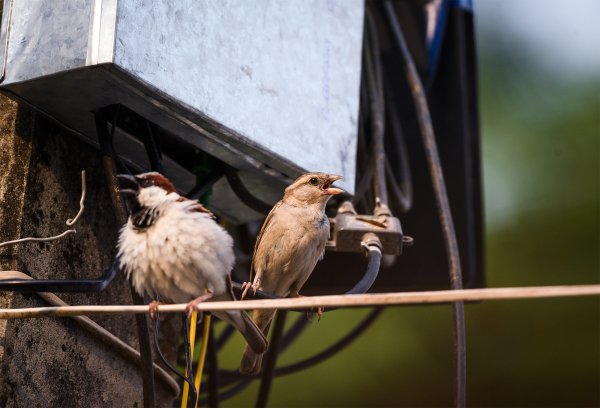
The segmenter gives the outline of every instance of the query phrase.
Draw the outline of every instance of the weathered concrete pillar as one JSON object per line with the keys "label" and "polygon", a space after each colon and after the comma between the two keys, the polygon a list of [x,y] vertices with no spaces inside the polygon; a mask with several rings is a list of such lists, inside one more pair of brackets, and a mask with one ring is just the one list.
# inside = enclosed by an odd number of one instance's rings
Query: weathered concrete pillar
{"label": "weathered concrete pillar", "polygon": [[[0,270],[18,270],[37,278],[97,278],[109,264],[114,253],[119,226],[116,221],[105,183],[99,153],[88,145],[37,115],[0,95],[0,242],[26,236],[45,237],[58,234],[66,229],[65,221],[78,213],[81,190],[80,171],[85,169],[87,173],[87,195],[83,217],[75,226],[77,233],[49,243],[25,243],[0,250]],[[0,407],[71,407],[142,406],[142,386],[140,369],[116,353],[112,347],[84,331],[72,320],[64,318],[41,318],[43,319],[0,320]],[[124,277],[120,274],[106,291],[96,294],[58,294],[65,302],[73,304],[131,304],[130,288]],[[134,318],[130,316],[108,316],[93,319],[137,350],[138,346]],[[20,307],[45,306],[36,295],[0,292],[0,307]],[[157,405],[170,407],[174,396],[162,381],[156,380]]]}
{"label": "weathered concrete pillar", "polygon": [[[20,110],[17,118],[17,104],[2,96],[0,100],[0,242],[17,239],[20,232],[20,222],[10,222],[10,220],[19,220],[23,207],[26,183],[31,152],[32,114],[26,110]],[[9,247],[0,252],[0,270],[16,270],[16,261],[14,256],[13,248]],[[0,292],[0,308],[8,307],[12,304],[13,294]],[[0,339],[4,338],[7,320],[0,320]],[[4,342],[0,342],[0,360],[2,360],[5,352]]]}

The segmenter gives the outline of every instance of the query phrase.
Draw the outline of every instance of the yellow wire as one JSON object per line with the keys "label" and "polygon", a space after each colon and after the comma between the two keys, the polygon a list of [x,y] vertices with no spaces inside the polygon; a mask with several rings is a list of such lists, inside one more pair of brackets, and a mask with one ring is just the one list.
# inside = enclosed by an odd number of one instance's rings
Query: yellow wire
{"label": "yellow wire", "polygon": [[[189,333],[190,341],[190,358],[193,362],[193,356],[195,340],[196,328],[197,314],[197,310],[193,310],[190,321],[190,329]],[[189,384],[186,382],[184,382],[181,403],[181,408],[186,408],[188,400],[189,392]],[[187,365],[186,363],[185,375],[187,378],[188,372]],[[195,388],[198,389],[198,387]]]}
{"label": "yellow wire", "polygon": [[198,397],[196,401],[196,408],[198,404],[200,392],[200,385],[207,351],[208,339],[210,329],[211,315],[206,313],[204,320],[202,339],[200,354],[198,359],[197,370],[194,379],[194,384],[197,391]]}

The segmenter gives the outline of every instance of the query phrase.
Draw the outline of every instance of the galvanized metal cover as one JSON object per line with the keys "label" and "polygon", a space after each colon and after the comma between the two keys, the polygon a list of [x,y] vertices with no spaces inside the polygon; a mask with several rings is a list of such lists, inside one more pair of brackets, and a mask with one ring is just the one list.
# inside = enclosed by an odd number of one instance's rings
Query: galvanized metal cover
{"label": "galvanized metal cover", "polygon": [[[362,0],[265,0],[258,2],[239,0],[156,0],[151,2],[136,0],[7,0],[4,7],[1,46],[5,45],[2,90],[27,102],[93,141],[95,134],[91,111],[113,103],[121,103],[184,139],[229,163],[247,169],[270,168],[293,178],[306,169],[342,174],[346,179],[340,184],[350,192],[354,190],[355,164],[364,5]],[[198,131],[198,127],[206,129],[208,122],[211,135]]]}

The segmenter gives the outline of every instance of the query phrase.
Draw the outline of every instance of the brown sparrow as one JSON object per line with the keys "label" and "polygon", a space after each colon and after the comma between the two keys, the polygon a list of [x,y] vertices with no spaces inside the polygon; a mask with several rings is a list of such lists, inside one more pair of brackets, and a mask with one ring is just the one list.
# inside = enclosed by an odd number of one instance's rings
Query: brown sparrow
{"label": "brown sparrow", "polygon": [[[322,173],[309,173],[301,176],[292,184],[286,188],[283,199],[276,204],[268,215],[258,235],[254,250],[250,274],[252,282],[244,282],[242,299],[250,289],[263,291],[283,297],[289,296],[296,297],[313,270],[318,260],[322,259],[330,231],[329,220],[325,213],[325,205],[332,195],[343,193],[343,190],[330,185],[343,177]],[[241,363],[240,371],[245,374],[256,375],[261,371],[262,357],[247,345]],[[254,310],[252,319],[266,336],[276,310]]]}
{"label": "brown sparrow", "polygon": [[[152,297],[176,303],[188,303],[188,316],[198,303],[211,298],[215,300],[234,300],[231,285],[230,272],[234,266],[233,240],[227,232],[216,223],[211,212],[198,203],[179,195],[171,182],[159,173],[152,172],[133,176],[119,174],[120,192],[127,202],[131,212],[127,222],[121,229],[118,245],[118,254],[121,266],[140,295],[146,293]],[[213,312],[213,314],[236,327],[242,333],[254,353],[262,354],[267,346],[266,338],[244,311]],[[151,314],[157,311],[158,302],[151,302]]]}

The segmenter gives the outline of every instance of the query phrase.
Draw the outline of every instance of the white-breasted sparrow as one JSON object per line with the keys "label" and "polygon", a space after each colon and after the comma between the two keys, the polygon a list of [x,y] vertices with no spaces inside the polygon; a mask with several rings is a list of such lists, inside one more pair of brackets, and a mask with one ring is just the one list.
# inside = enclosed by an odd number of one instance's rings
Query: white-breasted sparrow
{"label": "white-breasted sparrow", "polygon": [[[159,173],[152,172],[132,176],[119,174],[120,192],[127,202],[131,213],[127,222],[121,229],[118,246],[118,254],[121,266],[139,294],[148,293],[151,297],[176,303],[188,303],[188,315],[199,302],[210,299],[217,300],[234,300],[231,285],[230,273],[234,265],[233,239],[214,219],[212,213],[200,204],[178,194],[170,181]],[[213,312],[213,314],[236,327],[243,335],[253,351],[259,354],[264,352],[267,346],[266,338],[244,311]],[[155,312],[158,303],[153,301],[151,307]]]}

